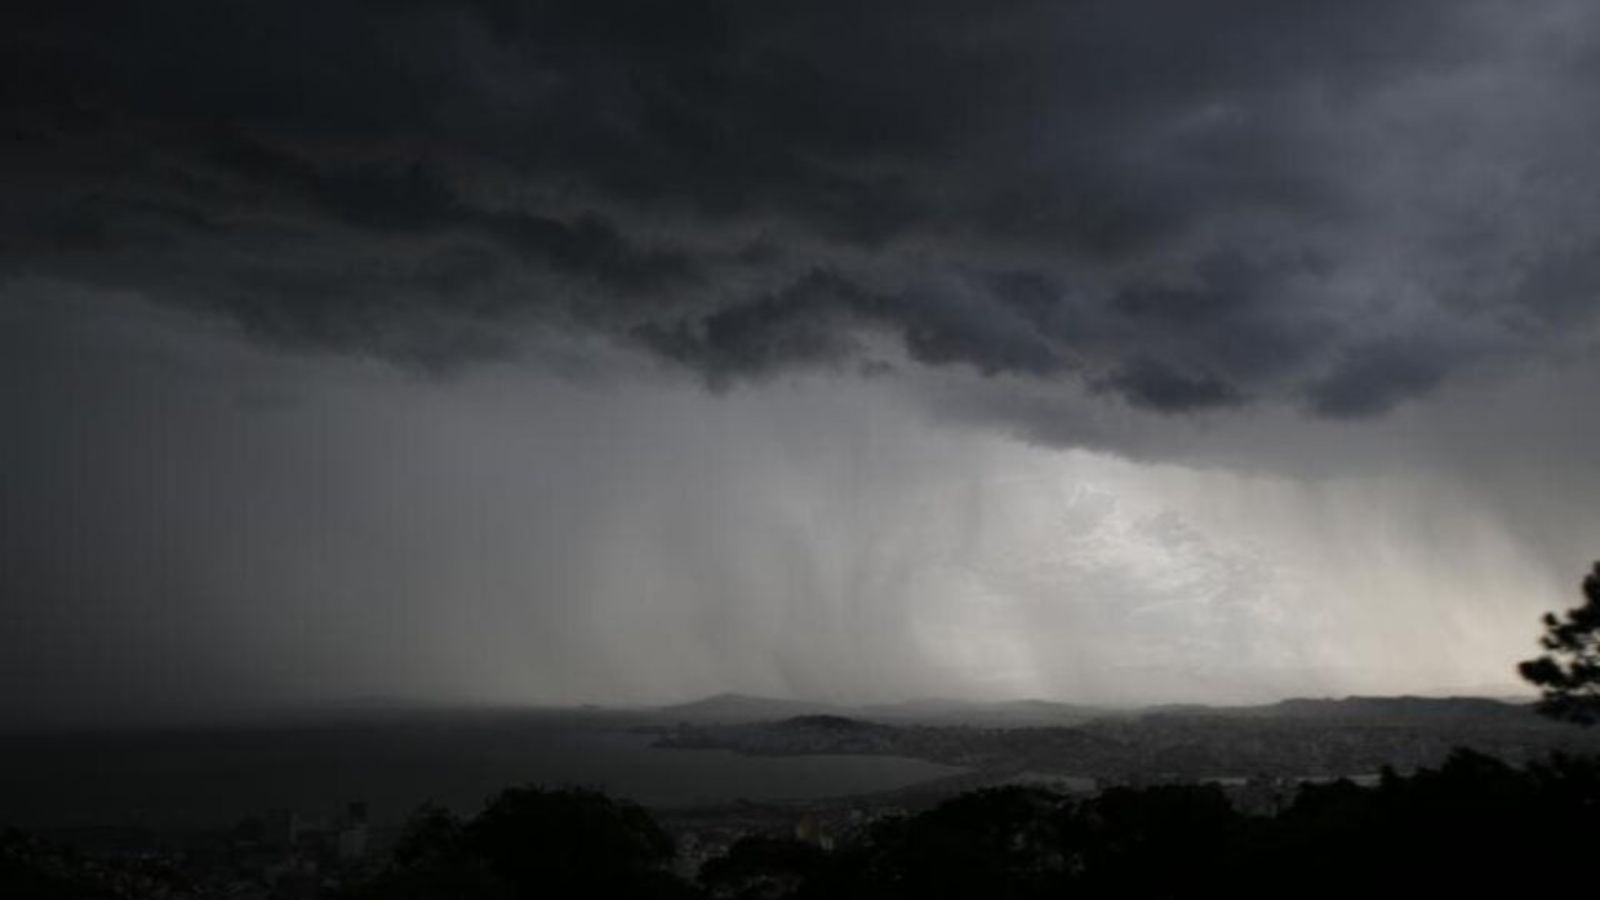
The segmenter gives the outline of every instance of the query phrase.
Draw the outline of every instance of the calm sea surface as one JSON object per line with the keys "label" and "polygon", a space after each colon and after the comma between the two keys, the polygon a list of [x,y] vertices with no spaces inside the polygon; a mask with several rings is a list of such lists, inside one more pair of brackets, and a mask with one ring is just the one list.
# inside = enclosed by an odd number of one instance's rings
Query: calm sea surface
{"label": "calm sea surface", "polygon": [[224,824],[274,808],[289,808],[313,818],[329,815],[351,800],[367,801],[375,821],[396,821],[424,802],[437,802],[469,814],[504,786],[529,783],[589,786],[660,808],[730,801],[817,798],[892,789],[957,773],[960,769],[912,759],[855,756],[749,757],[724,751],[651,748],[652,737],[615,724],[508,720],[466,720],[136,733],[32,736],[0,735],[0,823],[32,827],[96,824]]}

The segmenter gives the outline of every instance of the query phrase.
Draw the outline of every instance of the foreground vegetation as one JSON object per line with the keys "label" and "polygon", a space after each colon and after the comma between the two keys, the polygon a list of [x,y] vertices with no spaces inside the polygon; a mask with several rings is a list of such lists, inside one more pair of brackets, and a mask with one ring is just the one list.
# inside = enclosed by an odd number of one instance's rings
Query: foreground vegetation
{"label": "foreground vegetation", "polygon": [[919,815],[882,819],[832,850],[782,835],[747,836],[689,878],[672,872],[673,848],[667,835],[643,809],[586,790],[508,789],[475,818],[463,822],[437,810],[415,819],[386,869],[348,892],[348,898],[501,898],[591,896],[762,898],[913,898],[1174,897],[1216,892],[1234,896],[1344,896],[1411,889],[1479,891],[1494,882],[1536,891],[1594,887],[1590,861],[1600,809],[1600,759],[1559,757],[1521,768],[1463,749],[1439,768],[1403,777],[1387,771],[1378,786],[1366,789],[1347,782],[1304,786],[1290,806],[1273,816],[1242,815],[1212,786],[1118,787],[1084,800],[1033,788],[1001,788],[966,794]]}

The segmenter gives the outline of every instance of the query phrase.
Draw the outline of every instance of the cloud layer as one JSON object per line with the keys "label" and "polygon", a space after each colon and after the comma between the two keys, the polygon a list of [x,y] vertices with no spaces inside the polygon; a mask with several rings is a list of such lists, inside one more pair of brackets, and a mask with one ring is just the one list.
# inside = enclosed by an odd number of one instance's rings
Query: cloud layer
{"label": "cloud layer", "polygon": [[1305,4],[1273,2],[867,3],[591,2],[441,4],[22,4],[5,13],[6,52],[19,69],[6,87],[8,202],[0,220],[0,273],[67,278],[223,314],[270,341],[359,352],[438,369],[521,353],[527,329],[646,349],[719,385],[810,367],[875,373],[947,367],[1030,391],[1059,384],[1152,413],[1221,411],[1267,402],[1330,417],[1371,417],[1464,374],[1590,347],[1594,323],[1600,168],[1586,150],[1600,134],[1593,14],[1583,3],[1454,2]]}
{"label": "cloud layer", "polygon": [[1544,609],[1561,605],[1597,551],[1600,232],[1600,13],[1580,0],[911,2],[645,2],[23,2],[0,10],[0,368],[0,641],[0,719],[135,716],[378,694],[460,701],[670,700],[723,690],[848,699],[1035,695],[1077,700],[1258,699],[1290,693],[1504,688]]}

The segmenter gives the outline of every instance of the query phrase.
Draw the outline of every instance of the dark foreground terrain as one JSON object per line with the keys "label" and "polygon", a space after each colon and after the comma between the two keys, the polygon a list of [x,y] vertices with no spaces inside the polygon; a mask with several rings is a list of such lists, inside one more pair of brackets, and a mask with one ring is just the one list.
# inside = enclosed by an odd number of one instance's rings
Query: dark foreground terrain
{"label": "dark foreground terrain", "polygon": [[1458,751],[1441,767],[1403,776],[1388,772],[1370,789],[1345,781],[1301,786],[1291,803],[1273,815],[1248,815],[1237,810],[1215,784],[1114,788],[1083,799],[1028,786],[965,793],[919,814],[883,815],[832,835],[803,818],[793,830],[746,834],[698,866],[683,866],[680,840],[642,807],[582,789],[508,788],[473,817],[461,818],[439,808],[415,815],[380,860],[320,876],[308,868],[289,868],[258,884],[209,885],[186,871],[181,860],[93,860],[14,832],[0,838],[0,887],[9,898],[209,897],[453,898],[457,900],[606,896],[654,898],[921,898],[1396,896],[1407,894],[1591,895],[1596,816],[1600,816],[1600,760],[1561,757],[1519,768],[1470,751]]}
{"label": "dark foreground terrain", "polygon": [[[951,725],[950,710],[797,708],[744,697],[660,711],[376,717],[359,725],[327,723],[152,735],[9,735],[0,818],[0,847],[0,898],[490,898],[596,896],[763,898],[1133,896],[1398,894],[1486,887],[1539,893],[1593,882],[1590,861],[1600,829],[1600,734],[1541,718],[1525,705],[1473,699],[1357,698],[1229,709],[1175,708],[1124,713],[1032,707],[995,712],[981,725]],[[663,758],[674,762],[654,778],[730,780],[794,771],[762,765],[827,765],[828,779],[787,783],[835,791],[724,790],[714,804],[664,804],[562,775],[634,769]],[[96,792],[120,792],[126,797],[180,796],[178,803],[84,820]],[[42,804],[53,794],[78,812],[59,823],[22,817],[18,797]],[[864,763],[915,767],[840,780],[838,767]],[[401,808],[398,797],[439,797],[440,787],[477,798]],[[257,804],[243,811],[199,801],[208,791]],[[309,796],[331,812],[292,808]],[[1021,714],[1040,721],[1031,727],[1005,727]]]}

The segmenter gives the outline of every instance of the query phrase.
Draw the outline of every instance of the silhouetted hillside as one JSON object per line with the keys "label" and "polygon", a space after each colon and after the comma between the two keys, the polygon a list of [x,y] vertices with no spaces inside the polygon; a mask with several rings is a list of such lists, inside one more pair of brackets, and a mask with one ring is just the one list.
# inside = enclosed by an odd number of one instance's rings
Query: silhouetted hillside
{"label": "silhouetted hillside", "polygon": [[723,693],[686,703],[657,708],[657,713],[673,719],[702,722],[734,722],[761,721],[817,714],[842,714],[848,712],[846,708],[823,703],[758,697],[734,693]]}
{"label": "silhouetted hillside", "polygon": [[816,715],[798,716],[776,723],[780,727],[799,730],[817,730],[839,732],[860,732],[873,730],[885,727],[874,723],[837,715],[820,714]]}
{"label": "silhouetted hillside", "polygon": [[1009,728],[871,723],[830,713],[780,721],[688,724],[662,730],[657,743],[667,747],[732,750],[752,754],[883,754],[1007,772],[1031,771],[1094,779],[1104,782],[1177,781],[1261,775],[1288,778],[1369,775],[1388,765],[1402,771],[1441,764],[1454,747],[1467,747],[1518,764],[1555,751],[1600,751],[1600,734],[1571,728],[1538,715],[1531,706],[1477,698],[1355,697],[1338,700],[1293,700],[1257,707],[1165,707],[1145,712],[1103,716],[1070,726]]}
{"label": "silhouetted hillside", "polygon": [[[1354,696],[1341,699],[1291,699],[1255,708],[1260,714],[1270,716],[1375,722],[1384,721],[1398,723],[1448,721],[1490,723],[1525,723],[1534,713],[1533,705],[1476,697],[1427,698],[1411,696],[1389,697],[1365,697]],[[1227,710],[1231,714],[1249,714],[1250,708]]]}

